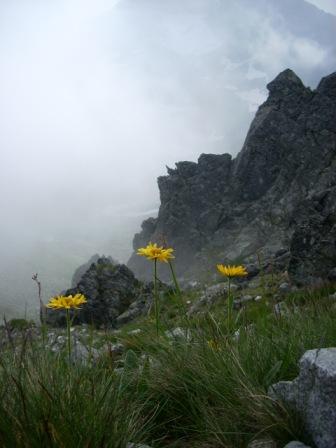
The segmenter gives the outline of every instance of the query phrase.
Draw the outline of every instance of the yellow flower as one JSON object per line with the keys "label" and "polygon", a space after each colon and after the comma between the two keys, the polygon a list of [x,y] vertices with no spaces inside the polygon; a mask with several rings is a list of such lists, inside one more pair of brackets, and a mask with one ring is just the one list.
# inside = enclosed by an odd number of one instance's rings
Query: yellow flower
{"label": "yellow flower", "polygon": [[217,265],[217,270],[223,275],[230,278],[233,277],[242,277],[248,275],[248,272],[247,272],[245,267],[240,265],[241,266],[231,266],[229,265],[227,266],[220,264]]}
{"label": "yellow flower", "polygon": [[168,263],[169,260],[175,258],[172,254],[173,250],[172,248],[168,248],[158,247],[156,243],[154,243],[154,244],[150,242],[147,246],[143,248],[139,248],[137,254],[145,257],[150,260],[158,260],[162,262]]}
{"label": "yellow flower", "polygon": [[56,309],[70,309],[72,308],[79,309],[80,305],[81,305],[87,302],[86,297],[85,299],[84,295],[77,293],[79,294],[77,294],[73,296],[72,295],[66,296],[57,296],[53,298],[51,298],[49,302],[46,306],[49,308]]}
{"label": "yellow flower", "polygon": [[220,347],[218,341],[211,339],[212,340],[208,340],[207,343],[209,347],[210,348],[215,351],[219,351],[220,349]]}

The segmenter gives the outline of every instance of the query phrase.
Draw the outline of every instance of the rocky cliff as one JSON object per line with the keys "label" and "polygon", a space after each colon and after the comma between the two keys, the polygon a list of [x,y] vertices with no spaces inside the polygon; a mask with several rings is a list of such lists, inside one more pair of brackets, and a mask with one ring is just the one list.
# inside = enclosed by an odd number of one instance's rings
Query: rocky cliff
{"label": "rocky cliff", "polygon": [[[161,202],[158,217],[143,221],[141,233],[135,235],[133,245],[135,250],[151,241],[167,244],[176,249],[176,266],[179,276],[192,277],[202,272],[211,271],[217,262],[239,262],[249,260],[260,250],[266,258],[280,250],[289,250],[289,272],[297,282],[303,283],[317,277],[325,277],[336,265],[336,72],[322,79],[316,90],[312,91],[306,87],[293,71],[287,69],[281,73],[268,85],[269,95],[265,103],[260,106],[251,125],[241,152],[234,159],[228,154],[219,155],[202,154],[196,162],[178,162],[175,169],[168,168],[168,175],[158,178]],[[151,274],[149,264],[134,253],[127,264],[139,278],[149,278]]]}

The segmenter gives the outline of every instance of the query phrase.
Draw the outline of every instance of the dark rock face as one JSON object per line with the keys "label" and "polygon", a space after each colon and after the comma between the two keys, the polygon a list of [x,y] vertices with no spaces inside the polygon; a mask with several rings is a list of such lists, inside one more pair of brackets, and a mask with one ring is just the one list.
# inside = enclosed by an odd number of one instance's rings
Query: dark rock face
{"label": "dark rock face", "polygon": [[[71,287],[74,288],[77,286],[83,276],[93,263],[95,263],[101,258],[99,254],[94,254],[89,260],[89,261],[83,264],[76,269],[73,275],[71,283]],[[106,257],[112,264],[116,264],[118,263],[114,260],[109,256],[110,257]]]}
{"label": "dark rock face", "polygon": [[[81,310],[76,310],[74,317],[74,323],[91,323],[97,326],[115,327],[119,324],[124,324],[148,310],[151,303],[152,298],[150,285],[143,283],[136,279],[133,273],[125,265],[115,264],[108,258],[102,257],[92,264],[84,274],[76,287],[66,291],[65,295],[81,293],[86,297],[87,303],[83,306]],[[65,323],[65,313],[57,310],[48,310],[47,317],[47,323],[56,326],[63,326]],[[118,321],[119,315],[123,317]],[[132,311],[127,315],[129,309]]]}
{"label": "dark rock face", "polygon": [[[207,270],[213,272],[216,262],[244,262],[262,249],[265,258],[280,250],[289,251],[289,272],[296,281],[304,283],[312,277],[326,277],[329,271],[336,266],[335,228],[336,214],[336,72],[323,78],[315,92],[305,87],[295,73],[287,69],[268,84],[269,96],[266,102],[261,105],[251,125],[242,150],[234,160],[228,155],[201,155],[197,163],[178,162],[175,169],[168,169],[168,175],[158,179],[161,201],[158,218],[144,221],[141,232],[134,237],[134,251],[150,241],[170,245],[176,249],[176,266],[179,277],[191,277]],[[134,253],[127,265],[141,278],[150,278],[151,273],[149,264]]]}
{"label": "dark rock face", "polygon": [[290,246],[291,257],[289,265],[289,273],[293,275],[299,284],[313,283],[319,280],[327,278],[332,281],[336,281],[332,274],[336,265],[336,188],[325,190],[319,200],[313,200],[307,206],[307,210],[303,220],[295,229]]}

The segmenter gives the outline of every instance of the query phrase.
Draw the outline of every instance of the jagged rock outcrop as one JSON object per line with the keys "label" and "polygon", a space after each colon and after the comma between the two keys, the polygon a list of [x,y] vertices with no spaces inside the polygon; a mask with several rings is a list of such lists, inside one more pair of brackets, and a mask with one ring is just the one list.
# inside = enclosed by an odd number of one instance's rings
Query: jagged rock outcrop
{"label": "jagged rock outcrop", "polygon": [[[77,286],[80,281],[82,277],[90,267],[92,263],[96,263],[101,257],[99,254],[95,254],[85,263],[79,266],[75,271],[72,277],[71,283],[71,287],[74,288]],[[113,264],[118,264],[112,257],[108,256],[109,257],[105,257]]]}
{"label": "jagged rock outcrop", "polygon": [[[315,277],[326,277],[329,271],[336,266],[336,245],[335,241],[336,223],[336,72],[324,78],[314,92],[305,86],[295,73],[287,69],[268,84],[269,96],[265,103],[260,106],[248,132],[243,148],[235,159],[228,155],[202,154],[197,162],[178,162],[175,169],[168,169],[168,175],[158,178],[161,202],[157,219],[151,218],[143,223],[141,233],[135,235],[133,244],[135,250],[151,241],[170,245],[176,249],[176,267],[179,276],[190,277],[211,269],[218,262],[242,262],[262,250],[265,258],[281,250],[290,250],[289,273],[299,283],[304,283]],[[150,265],[134,253],[127,264],[140,278],[150,278]]]}
{"label": "jagged rock outcrop", "polygon": [[[73,316],[75,324],[83,323],[94,324],[95,326],[114,327],[121,325],[148,311],[152,300],[152,286],[136,279],[131,270],[124,265],[116,264],[109,258],[105,257],[101,257],[94,263],[92,263],[88,270],[83,274],[77,286],[68,290],[63,294],[67,295],[81,293],[86,297],[87,302],[80,310],[76,310]],[[54,326],[61,326],[65,325],[65,313],[61,311],[48,310],[47,317],[47,323]]]}

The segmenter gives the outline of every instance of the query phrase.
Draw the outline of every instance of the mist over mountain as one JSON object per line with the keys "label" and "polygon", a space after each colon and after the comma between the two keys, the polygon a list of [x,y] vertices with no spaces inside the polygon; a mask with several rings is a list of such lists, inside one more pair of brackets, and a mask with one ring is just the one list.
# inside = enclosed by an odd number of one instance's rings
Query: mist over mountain
{"label": "mist over mountain", "polygon": [[59,1],[55,2],[4,0],[0,6],[0,203],[1,210],[0,312],[12,310],[23,314],[25,307],[34,310],[37,305],[35,286],[31,280],[31,273],[38,272],[43,283],[45,298],[70,284],[72,274],[77,267],[98,252],[126,261],[131,252],[131,241],[142,220],[153,215],[160,204],[155,179],[178,160],[196,161],[201,153],[229,154],[236,155],[241,148],[250,123],[258,106],[266,99],[266,84],[287,67],[291,67],[307,86],[314,88],[322,77],[335,70],[336,54],[335,34],[336,18],[303,0],[258,0],[254,1],[182,0]]}

